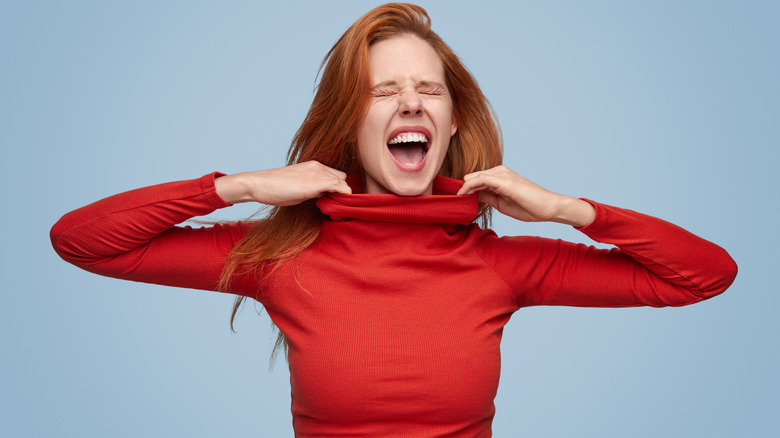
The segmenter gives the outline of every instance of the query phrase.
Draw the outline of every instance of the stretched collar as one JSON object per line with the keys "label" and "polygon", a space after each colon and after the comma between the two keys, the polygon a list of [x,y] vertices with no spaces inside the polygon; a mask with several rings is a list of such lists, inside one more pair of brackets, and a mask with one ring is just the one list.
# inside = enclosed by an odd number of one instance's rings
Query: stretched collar
{"label": "stretched collar", "polygon": [[351,176],[346,180],[354,192],[350,196],[336,193],[328,193],[317,199],[317,207],[334,221],[340,221],[353,219],[384,222],[415,223],[469,224],[477,215],[479,210],[478,195],[455,195],[464,182],[441,176],[436,176],[433,182],[433,194],[409,197],[392,194],[364,194],[362,178],[358,176]]}

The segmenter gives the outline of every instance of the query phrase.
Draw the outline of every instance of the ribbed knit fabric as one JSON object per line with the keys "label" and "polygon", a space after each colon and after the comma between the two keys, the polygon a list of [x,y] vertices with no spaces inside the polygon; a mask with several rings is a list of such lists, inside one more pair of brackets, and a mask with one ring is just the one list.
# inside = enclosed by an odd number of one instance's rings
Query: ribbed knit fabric
{"label": "ribbed knit fabric", "polygon": [[[237,278],[232,292],[258,299],[289,341],[293,425],[297,437],[489,437],[500,370],[500,344],[503,327],[517,308],[534,305],[614,306],[682,306],[717,295],[731,285],[737,267],[723,249],[659,219],[589,201],[596,209],[596,220],[581,230],[595,240],[616,245],[621,249],[606,250],[538,237],[500,237],[471,223],[478,209],[477,196],[454,196],[462,183],[437,176],[433,195],[409,198],[392,195],[323,195],[317,206],[332,219],[324,222],[320,238],[297,258],[275,270],[260,289],[256,278]],[[90,271],[118,278],[209,290],[215,287],[227,253],[253,224],[240,223],[195,229],[173,226],[189,218],[227,206],[213,190],[214,174],[195,180],[164,184],[116,195],[65,215],[51,230],[53,246],[64,259]]]}

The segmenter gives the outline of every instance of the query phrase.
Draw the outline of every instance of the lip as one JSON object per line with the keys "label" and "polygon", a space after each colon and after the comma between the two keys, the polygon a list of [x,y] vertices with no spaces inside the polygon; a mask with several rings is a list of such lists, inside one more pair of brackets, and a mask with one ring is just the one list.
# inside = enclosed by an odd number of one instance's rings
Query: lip
{"label": "lip", "polygon": [[408,172],[416,172],[421,170],[425,167],[433,142],[432,136],[429,130],[422,126],[402,126],[393,130],[387,138],[386,142],[402,133],[419,133],[425,135],[428,140],[428,148],[425,157],[418,163],[411,165],[403,164],[396,160],[392,153],[391,154],[388,147],[387,149],[387,153],[391,159],[400,170]]}

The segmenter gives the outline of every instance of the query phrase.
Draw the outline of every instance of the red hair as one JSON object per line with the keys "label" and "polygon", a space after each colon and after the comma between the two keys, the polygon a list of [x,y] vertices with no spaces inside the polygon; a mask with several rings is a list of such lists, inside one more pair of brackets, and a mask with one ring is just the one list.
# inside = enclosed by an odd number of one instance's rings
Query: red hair
{"label": "red hair", "polygon": [[[459,180],[469,173],[494,167],[502,162],[502,139],[496,116],[474,78],[451,49],[431,28],[430,18],[424,8],[410,4],[390,3],[371,10],[355,22],[339,39],[326,55],[320,68],[321,76],[311,107],[293,139],[287,155],[288,164],[315,160],[327,166],[352,174],[362,173],[356,143],[357,131],[367,113],[370,102],[369,49],[376,42],[404,34],[411,34],[429,43],[440,57],[444,67],[446,83],[453,102],[453,113],[459,129],[451,139],[449,149],[439,174]],[[311,200],[295,206],[276,207],[238,242],[227,258],[220,284],[224,290],[228,290],[231,277],[241,273],[268,271],[301,252],[317,239],[324,216]],[[484,227],[489,225],[490,207],[481,205],[479,217]],[[237,311],[245,297],[237,297],[231,318],[231,328]],[[284,342],[281,335],[276,347]]]}

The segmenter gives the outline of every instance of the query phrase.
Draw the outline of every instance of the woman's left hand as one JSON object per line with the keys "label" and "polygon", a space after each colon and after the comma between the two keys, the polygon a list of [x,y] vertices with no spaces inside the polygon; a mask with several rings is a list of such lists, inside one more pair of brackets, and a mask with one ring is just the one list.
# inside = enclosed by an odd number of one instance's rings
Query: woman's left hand
{"label": "woman's left hand", "polygon": [[458,195],[470,194],[479,191],[479,200],[492,206],[501,213],[522,221],[532,222],[551,221],[581,227],[590,224],[595,217],[595,208],[586,201],[550,191],[543,188],[516,173],[504,166],[498,166],[490,169],[469,174],[464,177],[465,183],[459,191]]}

